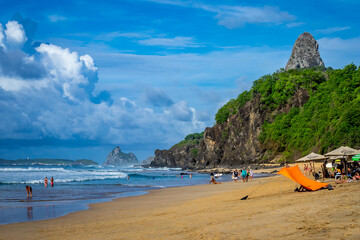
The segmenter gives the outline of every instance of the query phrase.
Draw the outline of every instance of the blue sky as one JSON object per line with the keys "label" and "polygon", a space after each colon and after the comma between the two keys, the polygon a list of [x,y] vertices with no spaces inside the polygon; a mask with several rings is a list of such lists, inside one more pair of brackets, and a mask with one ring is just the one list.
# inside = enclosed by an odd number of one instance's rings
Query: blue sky
{"label": "blue sky", "polygon": [[359,1],[312,1],[189,1],[155,0],[107,1],[1,1],[0,11],[0,116],[0,158],[13,159],[29,157],[34,158],[66,158],[71,159],[88,158],[102,163],[110,151],[118,144],[124,152],[134,152],[140,161],[153,154],[155,149],[167,149],[190,133],[199,132],[214,124],[214,115],[223,104],[251,87],[253,80],[284,67],[290,55],[293,44],[298,36],[305,31],[310,32],[319,43],[320,54],[326,66],[341,68],[350,63],[360,64]]}

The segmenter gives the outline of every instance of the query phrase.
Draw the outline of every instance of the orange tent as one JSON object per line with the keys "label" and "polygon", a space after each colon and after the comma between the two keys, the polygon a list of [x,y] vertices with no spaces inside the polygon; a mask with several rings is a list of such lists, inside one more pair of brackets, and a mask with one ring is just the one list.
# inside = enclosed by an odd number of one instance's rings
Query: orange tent
{"label": "orange tent", "polygon": [[288,168],[283,168],[276,174],[280,174],[289,178],[294,181],[298,183],[308,190],[312,190],[314,191],[319,189],[328,185],[327,183],[318,182],[310,179],[303,175],[300,170],[297,164],[296,166]]}

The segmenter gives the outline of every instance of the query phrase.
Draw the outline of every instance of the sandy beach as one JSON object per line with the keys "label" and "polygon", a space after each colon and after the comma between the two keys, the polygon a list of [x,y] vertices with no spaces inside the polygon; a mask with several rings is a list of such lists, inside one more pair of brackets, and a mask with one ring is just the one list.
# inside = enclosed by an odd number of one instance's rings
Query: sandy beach
{"label": "sandy beach", "polygon": [[[72,213],[60,218],[0,226],[0,239],[300,239],[360,239],[359,197],[360,187],[360,182],[339,184],[333,184],[334,190],[321,190],[314,192],[292,192],[297,184],[282,176],[259,179],[246,183],[241,182],[235,183],[231,182],[214,185],[202,185],[154,190],[145,195],[118,199],[111,202],[92,204],[89,210]],[[250,195],[248,199],[244,201],[239,200],[246,195]]]}

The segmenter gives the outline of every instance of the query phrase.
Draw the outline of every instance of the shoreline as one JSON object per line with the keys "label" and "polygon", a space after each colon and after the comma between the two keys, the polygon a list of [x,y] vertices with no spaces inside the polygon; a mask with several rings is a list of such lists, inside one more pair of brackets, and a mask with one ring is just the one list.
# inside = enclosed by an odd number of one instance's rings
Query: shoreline
{"label": "shoreline", "polygon": [[[133,197],[119,198],[112,201],[92,204],[88,210],[71,213],[65,216],[53,219],[3,225],[0,226],[1,235],[0,239],[18,239],[20,235],[22,239],[102,239],[240,239],[244,238],[257,239],[263,238],[268,239],[280,238],[293,239],[323,239],[334,238],[359,239],[360,233],[358,214],[360,208],[357,204],[360,183],[336,184],[333,191],[323,190],[313,192],[293,193],[295,183],[281,176],[276,176],[269,178],[259,178],[247,183],[239,183],[229,182],[215,185],[209,184],[151,190],[148,194]],[[240,201],[244,195],[249,195],[248,200]]]}

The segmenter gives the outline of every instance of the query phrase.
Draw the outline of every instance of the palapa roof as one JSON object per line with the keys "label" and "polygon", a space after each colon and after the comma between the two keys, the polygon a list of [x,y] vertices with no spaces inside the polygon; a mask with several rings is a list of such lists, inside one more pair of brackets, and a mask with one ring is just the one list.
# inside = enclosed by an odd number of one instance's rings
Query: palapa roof
{"label": "palapa roof", "polygon": [[345,146],[343,146],[339,148],[332,151],[323,155],[327,156],[352,156],[358,154],[360,154],[360,150],[358,150]]}
{"label": "palapa roof", "polygon": [[311,153],[304,157],[297,160],[295,161],[298,162],[305,162],[312,161],[321,160],[325,160],[326,158],[325,156],[318,154],[311,152],[313,153]]}

